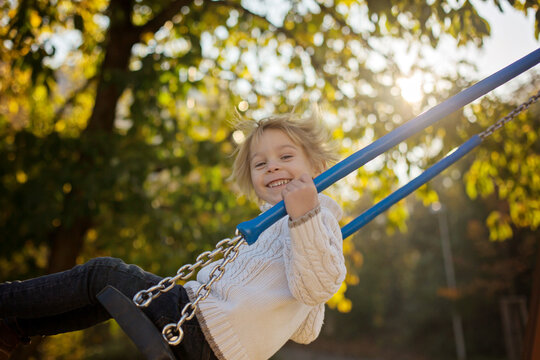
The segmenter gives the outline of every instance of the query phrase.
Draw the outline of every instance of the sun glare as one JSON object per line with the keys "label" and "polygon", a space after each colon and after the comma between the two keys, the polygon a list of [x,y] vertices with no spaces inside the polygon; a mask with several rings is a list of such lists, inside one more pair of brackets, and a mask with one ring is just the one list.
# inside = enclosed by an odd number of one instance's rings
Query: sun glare
{"label": "sun glare", "polygon": [[411,77],[405,78],[401,78],[397,80],[397,84],[401,91],[401,95],[404,100],[412,104],[419,103],[422,99],[424,95],[422,88],[422,83],[421,78],[419,74],[416,74]]}

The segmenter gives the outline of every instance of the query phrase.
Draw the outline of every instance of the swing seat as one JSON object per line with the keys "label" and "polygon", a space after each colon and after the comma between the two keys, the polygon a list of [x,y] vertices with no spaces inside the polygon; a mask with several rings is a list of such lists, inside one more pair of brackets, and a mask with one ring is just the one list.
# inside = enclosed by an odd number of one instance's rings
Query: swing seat
{"label": "swing seat", "polygon": [[161,333],[157,330],[155,326],[141,310],[129,299],[116,288],[109,285],[102,290],[97,296],[98,300],[115,320],[146,358],[150,360],[176,360],[169,346],[163,338]]}

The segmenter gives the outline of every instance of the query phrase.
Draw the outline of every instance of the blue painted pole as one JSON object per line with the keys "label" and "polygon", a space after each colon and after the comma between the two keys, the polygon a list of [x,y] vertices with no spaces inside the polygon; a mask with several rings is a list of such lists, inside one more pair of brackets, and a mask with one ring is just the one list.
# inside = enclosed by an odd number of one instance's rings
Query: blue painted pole
{"label": "blue painted pole", "polygon": [[[446,116],[454,112],[536,65],[540,62],[540,48],[508,66],[423,113],[338,163],[314,179],[318,192],[322,191],[337,181],[402,141]],[[284,202],[280,201],[269,210],[255,218],[241,223],[237,227],[238,231],[243,235],[249,245],[254,243],[262,232],[286,214]]]}
{"label": "blue painted pole", "polygon": [[453,152],[426,170],[421,174],[402,187],[395,191],[363,213],[342,228],[342,234],[344,239],[351,235],[393,205],[429,181],[434,177],[468,153],[482,142],[482,140],[479,135],[475,135]]}

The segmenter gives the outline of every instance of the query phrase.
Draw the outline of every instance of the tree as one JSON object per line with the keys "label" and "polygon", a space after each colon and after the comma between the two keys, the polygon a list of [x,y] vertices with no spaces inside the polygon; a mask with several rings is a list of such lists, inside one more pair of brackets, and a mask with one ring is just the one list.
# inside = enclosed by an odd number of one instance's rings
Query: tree
{"label": "tree", "polygon": [[[496,132],[490,140],[479,150],[473,163],[466,176],[467,192],[470,198],[474,199],[479,196],[492,199],[496,203],[487,219],[490,230],[490,239],[496,241],[505,240],[512,237],[513,232],[520,228],[530,228],[534,230],[540,226],[540,206],[537,200],[540,193],[538,170],[540,169],[540,147],[537,133],[531,130],[538,126],[538,105],[533,105],[527,111],[522,113],[506,125],[505,131]],[[474,127],[486,127],[502,114],[509,113],[512,106],[487,98],[482,102],[474,105],[469,113],[469,120],[476,123]],[[534,95],[540,84],[537,77],[533,82],[525,85],[516,92],[517,102],[526,100],[529,95]],[[505,150],[501,152],[501,144]]]}
{"label": "tree", "polygon": [[[236,197],[227,181],[234,142],[228,122],[237,110],[241,115],[257,118],[269,113],[290,111],[297,104],[300,112],[307,102],[320,102],[330,123],[341,124],[334,129],[334,137],[344,143],[343,155],[405,122],[423,108],[468,85],[454,74],[441,76],[417,64],[412,70],[432,74],[432,90],[417,107],[404,102],[396,83],[402,75],[392,45],[395,38],[407,44],[436,46],[442,33],[451,35],[459,45],[470,43],[480,46],[490,26],[479,16],[471,3],[396,1],[285,1],[281,3],[248,1],[128,0],[69,1],[21,0],[0,4],[0,73],[0,166],[2,174],[0,204],[3,210],[0,220],[1,245],[0,266],[3,279],[29,276],[68,268],[86,257],[114,254],[159,273],[173,270],[193,253],[212,246],[218,238],[231,235],[237,222],[256,214],[256,207],[243,206],[247,199]],[[448,143],[428,157],[418,159],[402,154],[414,148],[428,150],[436,138],[455,133],[452,129],[431,130],[407,142],[403,149],[383,155],[380,168],[358,171],[356,190],[371,191],[376,199],[398,183],[392,172],[403,161],[410,169],[427,165],[433,157],[454,146]],[[404,228],[405,208],[401,204],[390,212],[389,221]],[[513,4],[523,10],[536,8],[532,2]],[[456,114],[452,119],[466,123],[465,119]],[[421,194],[427,199],[434,195],[428,191]]]}
{"label": "tree", "polygon": [[[494,208],[494,203],[503,202],[493,196],[470,199],[467,194],[467,185],[462,180],[462,176],[479,158],[476,150],[431,181],[431,189],[436,192],[445,209],[444,213],[435,213],[412,196],[405,201],[410,211],[407,232],[388,234],[386,221],[380,216],[361,230],[350,240],[361,255],[362,267],[356,269],[357,285],[348,288],[346,295],[352,303],[349,314],[341,314],[337,311],[327,311],[322,337],[313,345],[316,350],[336,351],[353,358],[455,359],[456,355],[452,319],[452,310],[456,311],[462,319],[467,358],[497,359],[506,357],[503,317],[501,313],[501,299],[529,299],[534,290],[531,281],[538,245],[538,232],[525,227],[515,228],[512,237],[504,241],[490,241],[490,230],[484,220]],[[447,218],[457,289],[447,287],[438,216]],[[513,132],[504,130],[505,136],[512,137]],[[517,320],[514,329],[520,324]]]}

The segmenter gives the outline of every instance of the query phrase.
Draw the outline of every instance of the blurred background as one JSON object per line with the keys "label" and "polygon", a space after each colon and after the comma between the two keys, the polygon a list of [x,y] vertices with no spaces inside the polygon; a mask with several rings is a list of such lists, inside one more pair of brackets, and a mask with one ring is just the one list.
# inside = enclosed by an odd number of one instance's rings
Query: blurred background
{"label": "blurred background", "polygon": [[[244,137],[229,125],[238,116],[257,119],[276,113],[308,114],[317,103],[343,159],[426,110],[539,47],[540,9],[536,1],[364,0],[193,0],[6,0],[0,6],[0,281],[23,279],[66,269],[97,256],[115,256],[162,276],[174,274],[175,270],[235,231],[236,224],[258,215],[258,207],[237,193],[229,178],[234,148]],[[533,273],[539,272],[540,212],[540,106],[534,106],[489,138],[481,147],[343,242],[349,275],[339,292],[329,301],[322,335],[308,347],[289,343],[273,357],[277,359],[520,359],[531,302]],[[489,126],[540,89],[539,68],[531,70],[388,151],[327,190],[344,208],[347,222],[440,159],[465,140]],[[17,352],[15,359],[134,359],[142,357],[113,320],[84,331],[38,339]]]}

